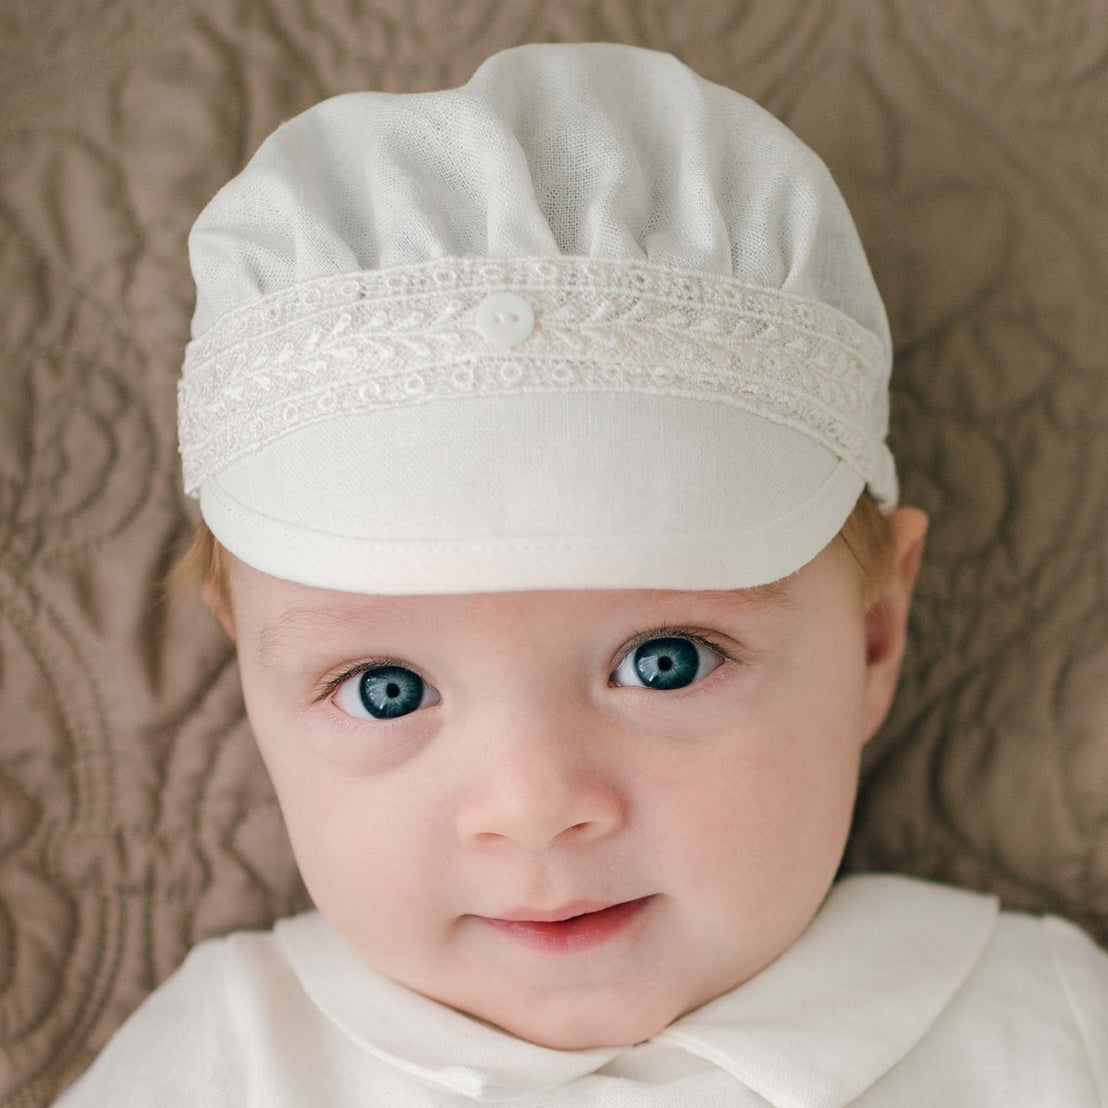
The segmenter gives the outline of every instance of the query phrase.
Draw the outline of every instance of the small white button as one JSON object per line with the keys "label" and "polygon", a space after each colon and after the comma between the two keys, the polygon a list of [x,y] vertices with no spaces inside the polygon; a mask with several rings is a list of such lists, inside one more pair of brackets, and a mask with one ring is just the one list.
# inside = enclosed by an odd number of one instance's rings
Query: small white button
{"label": "small white button", "polygon": [[514,346],[524,341],[532,332],[534,324],[534,313],[528,302],[514,293],[502,292],[489,295],[479,305],[476,312],[476,324],[479,332],[497,346]]}

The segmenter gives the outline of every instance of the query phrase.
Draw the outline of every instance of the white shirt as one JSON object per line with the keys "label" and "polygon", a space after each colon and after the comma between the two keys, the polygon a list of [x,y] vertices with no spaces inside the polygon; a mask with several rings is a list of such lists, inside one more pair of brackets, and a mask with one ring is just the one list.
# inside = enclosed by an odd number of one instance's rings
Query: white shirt
{"label": "white shirt", "polygon": [[562,1052],[535,1045],[402,986],[372,969],[315,911],[278,922],[271,932],[241,932],[202,942],[125,1023],[87,1072],[58,1103],[63,1108],[302,1108],[421,1108],[507,1102],[555,1108],[747,1108],[820,1108],[936,1105],[945,1108],[1072,1108],[1108,1105],[1108,956],[1079,928],[1061,919],[998,910],[997,898],[895,875],[855,875],[835,884],[814,920],[794,945],[754,978],[675,1021],[648,1041],[627,1047]]}

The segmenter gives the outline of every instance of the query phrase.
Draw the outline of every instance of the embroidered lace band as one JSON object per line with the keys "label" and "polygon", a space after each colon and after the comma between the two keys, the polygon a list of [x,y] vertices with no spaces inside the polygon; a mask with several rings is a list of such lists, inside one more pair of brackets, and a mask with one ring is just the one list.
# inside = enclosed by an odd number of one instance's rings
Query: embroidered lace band
{"label": "embroidered lace band", "polygon": [[[202,482],[231,463],[303,425],[388,407],[477,394],[605,390],[683,397],[735,405],[806,433],[848,462],[881,498],[892,493],[882,440],[885,415],[875,409],[875,398],[883,398],[890,358],[880,339],[841,312],[820,302],[726,277],[683,272],[646,263],[574,257],[503,259],[449,257],[418,265],[325,276],[290,286],[224,316],[186,348],[183,377],[178,386],[180,447],[186,492],[196,498]],[[533,326],[522,342],[498,346],[478,324],[478,308],[490,295],[509,292],[523,298],[534,313]]]}

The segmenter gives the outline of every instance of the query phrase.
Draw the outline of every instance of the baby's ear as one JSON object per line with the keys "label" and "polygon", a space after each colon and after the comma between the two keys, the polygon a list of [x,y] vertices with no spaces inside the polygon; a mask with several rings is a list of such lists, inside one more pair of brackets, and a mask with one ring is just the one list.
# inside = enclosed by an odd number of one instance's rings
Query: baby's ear
{"label": "baby's ear", "polygon": [[236,641],[235,628],[227,590],[220,588],[217,582],[206,578],[201,587],[201,597],[204,603],[233,642]]}
{"label": "baby's ear", "polygon": [[891,540],[893,547],[893,569],[887,584],[871,602],[865,614],[867,685],[868,703],[866,741],[874,734],[885,718],[893,699],[906,641],[906,626],[912,593],[921,560],[929,518],[919,508],[899,508],[890,518]]}

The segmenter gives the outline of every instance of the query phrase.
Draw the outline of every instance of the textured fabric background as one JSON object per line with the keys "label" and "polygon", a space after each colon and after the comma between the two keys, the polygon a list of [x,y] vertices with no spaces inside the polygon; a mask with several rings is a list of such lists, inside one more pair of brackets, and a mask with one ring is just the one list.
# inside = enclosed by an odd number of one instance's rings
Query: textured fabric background
{"label": "textured fabric background", "polygon": [[706,77],[749,94],[784,120],[828,162],[853,211],[888,307],[896,347],[891,434],[905,496],[934,519],[911,620],[910,654],[892,714],[871,748],[846,869],[889,869],[999,892],[1008,906],[1063,913],[1108,943],[1108,312],[1108,7],[1099,0],[873,0],[865,5],[816,0],[652,2],[627,0],[3,0],[0,32],[0,1106],[38,1108],[81,1071],[128,1013],[203,938],[307,907],[268,782],[246,726],[230,647],[194,597],[160,602],[155,585],[184,547],[196,515],[180,490],[173,396],[194,300],[184,242],[194,216],[278,123],[328,95],[366,88],[415,91],[458,85],[495,49],[528,41],[618,40],[674,52]]}

